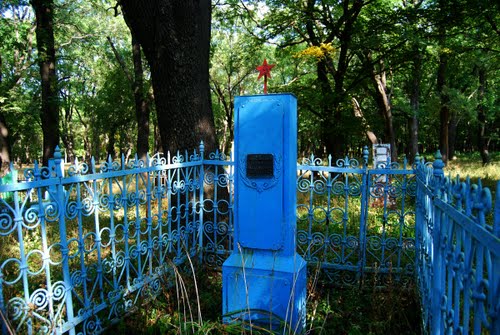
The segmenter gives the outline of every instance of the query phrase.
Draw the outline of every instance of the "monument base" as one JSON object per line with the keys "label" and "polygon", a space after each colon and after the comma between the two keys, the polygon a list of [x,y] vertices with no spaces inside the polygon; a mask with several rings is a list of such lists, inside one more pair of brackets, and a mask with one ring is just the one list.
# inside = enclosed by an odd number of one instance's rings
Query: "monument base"
{"label": "monument base", "polygon": [[281,256],[279,252],[275,252],[255,250],[244,250],[240,252],[235,252],[227,259],[223,265],[223,322],[228,323],[237,322],[260,327],[281,333],[283,329],[287,329],[286,334],[301,334],[305,328],[306,314],[306,274],[307,270],[306,263],[300,255],[288,256]]}

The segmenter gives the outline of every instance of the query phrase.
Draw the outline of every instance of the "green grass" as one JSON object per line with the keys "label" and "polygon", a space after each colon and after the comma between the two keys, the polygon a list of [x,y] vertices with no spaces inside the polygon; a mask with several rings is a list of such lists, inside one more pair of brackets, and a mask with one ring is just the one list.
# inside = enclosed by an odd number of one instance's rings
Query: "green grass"
{"label": "green grass", "polygon": [[[389,284],[384,290],[379,289],[375,283],[366,285],[362,290],[356,287],[346,288],[333,288],[321,281],[316,281],[318,273],[313,267],[310,271],[308,290],[306,335],[323,334],[420,334],[420,311],[416,292],[413,286],[402,288],[398,285]],[[253,334],[257,335],[270,334],[267,330],[252,328],[236,324],[225,325],[221,322],[222,302],[222,284],[220,272],[201,267],[194,275],[189,271],[178,275],[175,280],[177,284],[168,289],[164,288],[157,298],[146,304],[140,305],[136,312],[105,332],[109,334],[164,334],[168,335],[181,334],[191,335],[212,334]],[[182,280],[183,290],[179,289]]]}
{"label": "green grass", "polygon": [[491,162],[485,166],[482,165],[481,159],[478,153],[468,154],[458,154],[455,159],[450,161],[448,165],[445,169],[445,173],[451,175],[452,177],[459,175],[461,179],[465,179],[467,175],[470,177],[472,182],[476,183],[479,178],[481,179],[482,185],[489,188],[492,193],[496,193],[496,187],[497,181],[500,181],[500,152],[491,153]]}

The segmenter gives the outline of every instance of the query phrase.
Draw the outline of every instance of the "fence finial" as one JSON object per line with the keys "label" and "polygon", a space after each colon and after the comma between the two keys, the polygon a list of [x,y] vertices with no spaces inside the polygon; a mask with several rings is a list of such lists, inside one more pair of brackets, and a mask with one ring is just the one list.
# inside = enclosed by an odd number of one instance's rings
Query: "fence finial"
{"label": "fence finial", "polygon": [[363,158],[364,166],[367,167],[368,165],[369,153],[368,146],[364,146],[363,149]]}
{"label": "fence finial", "polygon": [[199,148],[201,157],[203,160],[203,158],[205,147],[203,140],[200,143]]}
{"label": "fence finial", "polygon": [[54,156],[52,156],[56,159],[61,159],[62,157],[61,151],[58,145],[57,145],[54,152]]}
{"label": "fence finial", "polygon": [[433,163],[433,165],[434,173],[433,171],[434,176],[443,177],[444,177],[444,174],[443,169],[445,165],[442,159],[442,156],[439,150],[438,150],[434,156],[435,160]]}

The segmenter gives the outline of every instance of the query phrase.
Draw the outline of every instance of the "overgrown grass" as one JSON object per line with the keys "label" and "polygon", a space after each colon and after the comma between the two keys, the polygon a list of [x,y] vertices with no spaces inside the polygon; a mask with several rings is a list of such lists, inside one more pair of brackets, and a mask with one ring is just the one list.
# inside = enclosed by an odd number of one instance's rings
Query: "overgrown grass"
{"label": "overgrown grass", "polygon": [[[401,288],[398,284],[389,284],[382,291],[375,283],[366,285],[363,289],[357,287],[343,288],[333,288],[317,278],[319,272],[311,267],[308,290],[306,335],[329,334],[420,334],[420,311],[417,295],[414,287]],[[176,284],[169,288],[164,288],[160,296],[144,305],[140,305],[136,312],[109,329],[106,333],[135,334],[164,334],[168,335],[181,334],[191,335],[212,334],[253,334],[258,335],[273,334],[266,330],[239,324],[225,324],[221,323],[222,299],[222,284],[220,272],[201,267],[194,275],[188,271],[182,274],[177,271]]]}
{"label": "overgrown grass", "polygon": [[225,324],[221,323],[222,301],[222,282],[221,273],[215,270],[196,265],[183,270],[177,267],[172,278],[165,278],[167,282],[174,284],[162,288],[160,295],[139,305],[134,313],[105,332],[109,334],[163,334],[167,335],[182,334],[190,335],[213,334],[228,334],[270,334],[264,330],[246,328],[243,324]]}

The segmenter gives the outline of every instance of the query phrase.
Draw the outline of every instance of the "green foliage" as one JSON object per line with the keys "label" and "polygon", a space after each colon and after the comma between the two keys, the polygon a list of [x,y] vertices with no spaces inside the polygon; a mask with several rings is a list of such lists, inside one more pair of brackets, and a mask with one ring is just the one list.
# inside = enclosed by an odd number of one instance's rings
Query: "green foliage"
{"label": "green foliage", "polygon": [[[107,39],[109,35],[130,72],[131,66],[130,34],[122,18],[114,16],[113,1],[56,1],[54,26],[55,30],[57,66],[59,83],[62,141],[61,145],[68,155],[88,158],[90,154],[104,156],[107,144],[113,140],[121,152],[131,151],[135,138],[135,121],[132,115],[134,106],[130,84],[113,53]],[[41,145],[42,141],[39,112],[40,100],[39,76],[34,57],[36,48],[36,42],[34,36],[34,16],[28,3],[17,1],[2,2],[0,9],[0,38],[2,42],[0,46],[1,67],[0,96],[0,111],[5,117],[8,128],[14,158],[22,163],[30,163],[41,156]],[[114,140],[109,137],[115,136]]]}
{"label": "green foliage", "polygon": [[[425,150],[434,151],[438,144],[440,129],[439,113],[441,106],[440,96],[436,89],[436,76],[440,51],[450,54],[445,91],[449,98],[448,106],[452,116],[452,124],[457,127],[457,136],[453,143],[460,151],[476,148],[478,104],[483,104],[487,113],[486,136],[493,150],[498,150],[499,116],[497,99],[498,46],[500,41],[494,29],[499,22],[495,10],[481,1],[464,0],[455,5],[447,2],[442,6],[436,1],[413,2],[383,1],[353,4],[342,1],[302,2],[270,1],[226,1],[220,14],[234,27],[243,27],[235,33],[240,38],[252,38],[258,43],[265,43],[261,50],[269,46],[274,47],[277,66],[274,71],[281,81],[275,90],[296,93],[299,103],[299,151],[304,152],[316,151],[324,145],[322,135],[341,131],[346,141],[344,151],[354,150],[366,144],[365,131],[369,128],[383,141],[387,141],[384,120],[374,99],[375,93],[370,80],[369,62],[366,57],[369,53],[374,64],[383,61],[387,82],[387,94],[392,107],[393,124],[397,139],[396,144],[406,153],[410,134],[408,120],[416,114],[420,124],[419,140]],[[328,96],[322,88],[317,66],[319,59],[327,62],[328,84],[335,94]],[[479,102],[477,71],[480,65],[486,68],[489,87]],[[358,102],[365,119],[364,123],[353,115],[352,98]],[[445,26],[446,49],[441,48],[437,31]],[[346,20],[336,20],[357,11],[360,15],[352,16],[352,27],[348,27]],[[411,101],[415,88],[415,79],[418,86],[418,106],[414,106]],[[251,49],[239,44],[238,53],[255,52]],[[337,122],[333,122],[333,132],[324,128],[334,117]],[[322,52],[322,46],[331,46],[328,52]],[[449,16],[443,16],[443,11],[449,11]],[[350,8],[349,14],[344,13],[345,8]],[[415,70],[417,60],[420,68]]]}
{"label": "green foliage", "polygon": [[[410,130],[408,122],[414,115],[418,117],[420,152],[436,151],[440,132],[440,112],[442,100],[435,86],[440,54],[446,53],[448,60],[444,91],[451,116],[451,126],[456,128],[455,148],[460,152],[477,150],[478,134],[482,121],[478,117],[479,109],[484,112],[484,137],[489,144],[490,151],[498,151],[500,144],[499,61],[498,6],[482,0],[402,2],[391,0],[371,2],[323,1],[299,2],[295,1],[253,0],[244,1],[230,0],[213,4],[210,81],[217,132],[222,151],[228,152],[231,146],[234,96],[262,93],[262,82],[258,82],[255,68],[264,58],[276,65],[268,84],[270,93],[293,92],[299,99],[299,152],[306,154],[313,152],[323,154],[327,138],[341,134],[343,153],[355,152],[368,143],[365,131],[370,130],[382,141],[386,141],[386,123],[375,98],[376,94],[371,78],[371,69],[386,76],[386,89],[391,107],[393,127],[400,152],[408,152]],[[130,82],[124,71],[132,72],[130,33],[113,1],[57,1],[54,13],[60,100],[62,144],[67,155],[88,158],[92,154],[102,158],[110,151],[126,153],[134,151],[136,128]],[[38,68],[35,59],[34,16],[28,1],[8,0],[0,3],[0,111],[8,127],[13,160],[28,163],[41,156],[40,87]],[[479,89],[479,72],[485,73],[487,86],[482,94]],[[418,105],[411,104],[416,82],[418,86]],[[108,41],[109,36],[124,67],[118,61]],[[358,104],[363,118],[353,112],[354,101]],[[325,77],[318,75],[325,70]]]}

